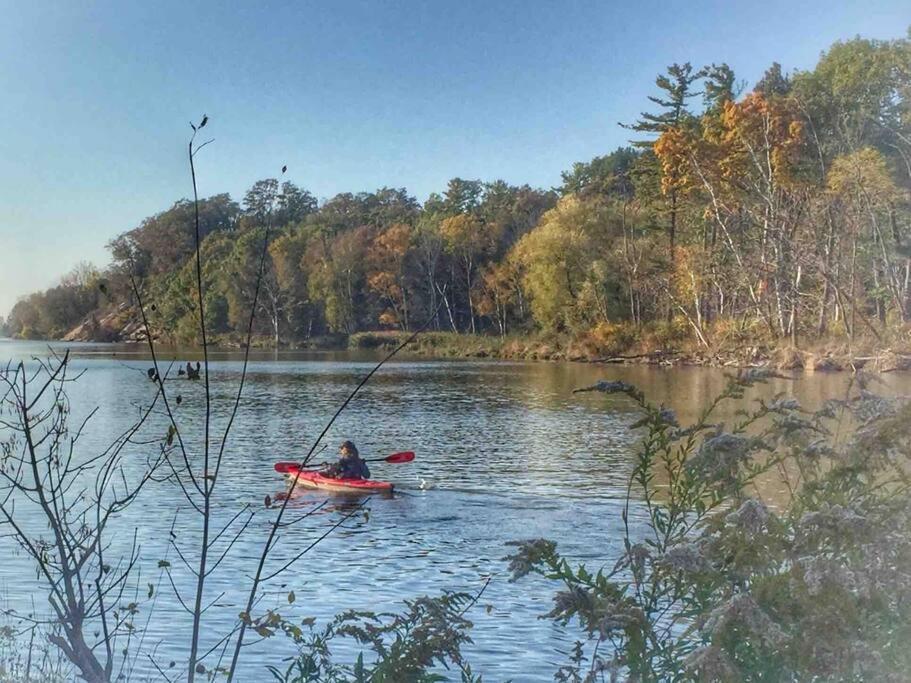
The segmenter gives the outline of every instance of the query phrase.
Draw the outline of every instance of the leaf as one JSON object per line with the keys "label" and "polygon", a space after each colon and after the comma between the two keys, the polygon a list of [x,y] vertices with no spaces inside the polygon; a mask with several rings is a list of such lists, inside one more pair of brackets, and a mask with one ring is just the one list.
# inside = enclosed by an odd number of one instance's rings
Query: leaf
{"label": "leaf", "polygon": [[265,638],[271,637],[274,633],[271,629],[263,625],[256,627],[256,633],[262,637]]}
{"label": "leaf", "polygon": [[148,598],[152,598],[154,593],[154,586],[151,582],[148,585]]}
{"label": "leaf", "polygon": [[200,124],[199,125],[199,129],[204,128],[208,121],[208,119],[207,115],[204,115],[202,120]]}
{"label": "leaf", "polygon": [[287,597],[289,604],[293,604],[295,602],[296,598],[294,591],[290,591]]}
{"label": "leaf", "polygon": [[198,663],[195,668],[196,673],[203,674],[205,674],[206,670],[206,669],[203,663]]}
{"label": "leaf", "polygon": [[177,395],[175,401],[176,399],[176,403],[178,406],[181,405],[182,401],[182,397],[181,395]]}
{"label": "leaf", "polygon": [[173,444],[173,440],[176,433],[176,428],[172,423],[168,428],[166,442],[169,446]]}
{"label": "leaf", "polygon": [[266,508],[270,508],[272,504],[272,500],[270,496],[271,495],[266,494],[264,501],[264,504]]}
{"label": "leaf", "polygon": [[168,561],[163,559],[158,561],[158,567],[161,568],[168,568],[172,565]]}
{"label": "leaf", "polygon": [[287,165],[283,165],[282,170],[282,172],[283,174],[287,172]]}

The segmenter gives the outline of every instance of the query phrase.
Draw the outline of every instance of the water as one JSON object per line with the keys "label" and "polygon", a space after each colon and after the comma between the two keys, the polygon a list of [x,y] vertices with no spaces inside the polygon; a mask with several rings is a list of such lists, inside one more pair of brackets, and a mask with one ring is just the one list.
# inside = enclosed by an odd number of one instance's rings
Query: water
{"label": "water", "polygon": [[[651,400],[672,406],[686,423],[724,383],[722,371],[701,368],[664,368],[402,359],[387,365],[349,406],[326,437],[330,454],[343,439],[353,439],[367,458],[404,450],[416,450],[417,460],[407,465],[372,465],[374,477],[394,481],[398,494],[368,500],[369,518],[358,513],[267,587],[257,611],[277,607],[285,616],[316,617],[319,623],[344,609],[399,610],[403,599],[447,590],[477,592],[489,577],[491,582],[469,615],[475,625],[465,655],[485,680],[549,681],[571,647],[576,635],[538,617],[548,611],[555,586],[537,577],[510,584],[503,559],[510,540],[544,537],[555,539],[565,556],[592,566],[614,563],[621,537],[620,513],[635,440],[626,427],[637,417],[624,397],[571,393],[599,379],[623,379],[639,385]],[[339,404],[376,361],[372,355],[283,353],[257,355],[250,365],[244,399],[227,446],[213,517],[222,523],[247,506],[256,513],[248,529],[210,579],[206,600],[216,602],[205,618],[205,643],[212,644],[235,624],[272,515],[262,501],[284,489],[272,463],[300,457]],[[98,405],[81,445],[85,454],[99,450],[150,401],[156,386],[144,376],[150,362],[134,347],[72,344],[73,367],[86,373],[70,390],[75,418]],[[159,558],[172,562],[177,589],[190,597],[194,579],[166,544],[172,524],[181,545],[190,552],[200,524],[173,483],[153,483],[119,521],[111,554],[128,549],[135,528],[141,549],[141,585],[160,582]],[[315,515],[285,531],[269,566],[275,569],[316,539],[359,501],[309,491],[293,499],[295,515],[326,503]],[[163,665],[185,653],[191,622],[165,581],[159,587],[142,645]],[[0,574],[0,589],[9,608],[46,611],[44,594],[38,591],[33,566],[5,539],[0,539],[6,558]],[[176,412],[196,468],[202,472],[200,449],[204,384],[175,378],[168,391],[183,398]],[[811,406],[845,391],[848,374],[781,379],[752,392],[752,396],[786,393]],[[220,353],[211,364],[215,434],[221,435],[241,367],[238,356]],[[243,653],[240,681],[268,680],[264,667],[294,653],[291,642],[277,636],[250,647]],[[47,345],[0,341],[0,361],[46,354]],[[155,445],[133,446],[127,470],[136,476]],[[884,391],[911,393],[911,377],[883,375]],[[167,431],[165,417],[155,413],[142,434],[160,438]],[[133,678],[145,680],[150,664],[137,659]],[[293,607],[286,600],[290,589],[297,595]],[[41,534],[38,518],[27,520]],[[150,605],[143,603],[142,625]]]}

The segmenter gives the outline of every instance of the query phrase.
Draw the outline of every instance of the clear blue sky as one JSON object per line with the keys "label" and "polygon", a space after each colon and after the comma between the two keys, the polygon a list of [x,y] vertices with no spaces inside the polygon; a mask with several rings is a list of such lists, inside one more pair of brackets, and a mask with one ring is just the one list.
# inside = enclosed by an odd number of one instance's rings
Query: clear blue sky
{"label": "clear blue sky", "polygon": [[481,0],[393,2],[374,1],[201,2],[0,0],[0,314],[5,314],[21,294],[51,285],[79,260],[107,263],[106,240],[190,192],[184,152],[189,120],[208,113],[214,142],[200,163],[202,194],[229,191],[237,198],[254,180],[274,175],[287,162],[289,178],[324,199],[338,192],[404,186],[422,200],[454,176],[553,186],[570,163],[608,152],[629,138],[616,122],[633,120],[653,91],[654,75],[674,61],[727,62],[751,84],[776,59],[787,69],[811,67],[831,41],[856,35],[884,38],[905,36],[911,17],[909,0],[634,1],[566,2]]}

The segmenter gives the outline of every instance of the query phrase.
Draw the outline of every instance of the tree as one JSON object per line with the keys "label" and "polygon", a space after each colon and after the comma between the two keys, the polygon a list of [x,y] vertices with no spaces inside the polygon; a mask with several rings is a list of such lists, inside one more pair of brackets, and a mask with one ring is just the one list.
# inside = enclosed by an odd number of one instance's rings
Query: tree
{"label": "tree", "polygon": [[475,272],[480,258],[492,245],[492,239],[486,225],[478,218],[468,213],[461,213],[443,219],[440,225],[440,234],[446,249],[461,265],[463,272],[471,332],[476,333],[476,327],[474,305],[472,295]]}
{"label": "tree", "polygon": [[[803,127],[800,116],[791,102],[767,99],[755,91],[738,103],[727,102],[721,111],[708,113],[701,132],[691,127],[666,130],[654,147],[662,166],[662,182],[665,193],[698,193],[705,198],[707,214],[712,217],[735,263],[739,280],[738,288],[747,290],[757,316],[766,322],[772,335],[796,333],[799,284],[803,273],[795,240],[805,216],[804,206],[806,198],[798,173],[803,141]],[[766,310],[762,299],[767,295],[772,295],[772,310]]]}
{"label": "tree", "polygon": [[607,255],[601,250],[610,232],[605,207],[597,203],[585,202],[571,195],[560,200],[555,208],[545,214],[540,224],[517,243],[514,257],[522,267],[522,285],[530,303],[531,312],[537,324],[547,331],[576,331],[619,315],[621,295],[614,269],[608,266]]}
{"label": "tree", "polygon": [[704,77],[704,87],[703,98],[706,111],[719,110],[723,108],[726,103],[734,101],[736,96],[735,89],[735,76],[733,70],[725,63],[718,65],[713,64],[703,69],[702,73]]}
{"label": "tree", "polygon": [[[115,667],[122,669],[138,609],[134,571],[141,555],[136,536],[128,556],[112,558],[107,556],[120,514],[133,503],[173,450],[169,441],[156,444],[157,448],[137,448],[138,443],[154,444],[141,429],[161,398],[158,393],[139,412],[138,420],[106,447],[84,455],[82,436],[95,410],[77,426],[70,425],[71,407],[66,390],[79,374],[72,372],[68,353],[28,367],[22,362],[0,368],[0,412],[5,416],[0,425],[0,441],[3,466],[0,481],[0,528],[36,566],[38,580],[46,591],[54,620],[60,629],[48,638],[75,668],[81,678],[92,683],[108,683],[115,679]],[[39,519],[47,534],[35,533],[33,523]]]}
{"label": "tree", "polygon": [[[140,226],[117,237],[108,245],[115,263],[124,272],[130,272],[141,278],[168,272],[191,256],[195,231],[193,202],[182,198],[169,209],[144,220]],[[233,230],[240,212],[239,208],[227,193],[200,200],[198,205],[200,238],[204,239],[213,233]]]}
{"label": "tree", "polygon": [[561,174],[563,182],[560,189],[562,195],[573,193],[585,197],[594,196],[631,198],[635,191],[630,173],[636,160],[641,156],[633,147],[621,147],[607,155],[593,158],[590,162],[578,162],[573,164],[572,169]]}
{"label": "tree", "polygon": [[[873,301],[877,317],[883,325],[886,320],[886,308],[891,301],[893,313],[904,323],[908,313],[909,284],[908,280],[909,258],[901,250],[905,236],[893,220],[895,203],[900,201],[900,194],[889,172],[885,157],[874,149],[865,148],[856,152],[835,158],[831,165],[827,180],[827,187],[838,203],[837,214],[846,225],[846,232],[850,237],[852,251],[848,299],[853,317],[857,311],[857,300],[862,293],[855,288],[862,284]],[[869,274],[867,283],[858,282],[858,254],[871,265],[862,269]]]}
{"label": "tree", "polygon": [[478,180],[465,180],[457,177],[450,180],[444,193],[444,210],[451,215],[466,213],[470,213],[476,210],[480,204],[483,194],[483,183]]}
{"label": "tree", "polygon": [[318,313],[313,306],[307,286],[307,273],[301,266],[312,237],[310,230],[302,227],[278,236],[269,246],[268,255],[277,285],[285,299],[283,307],[285,321],[292,335],[299,338],[309,339],[312,333],[314,324],[318,322]]}
{"label": "tree", "polygon": [[[662,94],[648,97],[649,100],[660,107],[658,113],[643,112],[639,121],[623,127],[651,136],[647,140],[634,141],[634,146],[651,149],[655,142],[653,136],[660,136],[669,131],[683,128],[693,120],[688,108],[688,101],[700,93],[693,91],[693,86],[704,74],[703,70],[695,71],[689,62],[682,65],[675,63],[669,66],[666,75],[659,75],[656,79],[656,84]],[[671,182],[667,194],[667,212],[669,217],[667,231],[670,256],[670,263],[672,268],[675,261],[675,250],[677,239],[678,205],[679,200],[676,182]]]}
{"label": "tree", "polygon": [[332,238],[324,235],[312,242],[303,259],[302,266],[308,273],[308,287],[312,299],[322,304],[323,314],[330,331],[351,334],[358,330],[358,325],[364,276],[366,242],[365,235],[369,228],[363,228],[342,233]]}
{"label": "tree", "polygon": [[368,287],[380,296],[389,307],[380,314],[381,324],[399,326],[403,330],[409,329],[409,285],[407,281],[408,259],[412,248],[413,232],[411,227],[405,224],[399,223],[393,225],[373,239],[367,258],[372,267],[367,277]]}
{"label": "tree", "polygon": [[788,95],[791,89],[791,81],[782,71],[781,65],[777,62],[773,62],[773,64],[764,72],[763,76],[754,88],[755,91],[761,93],[768,98],[775,97],[779,97]]}

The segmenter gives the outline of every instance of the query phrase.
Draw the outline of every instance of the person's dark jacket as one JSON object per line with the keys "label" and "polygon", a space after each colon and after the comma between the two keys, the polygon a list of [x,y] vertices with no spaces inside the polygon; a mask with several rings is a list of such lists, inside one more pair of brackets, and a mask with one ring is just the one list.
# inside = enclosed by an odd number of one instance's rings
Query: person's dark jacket
{"label": "person's dark jacket", "polygon": [[356,456],[350,456],[341,459],[336,463],[330,466],[322,472],[323,476],[341,479],[370,479],[370,471],[365,461]]}

